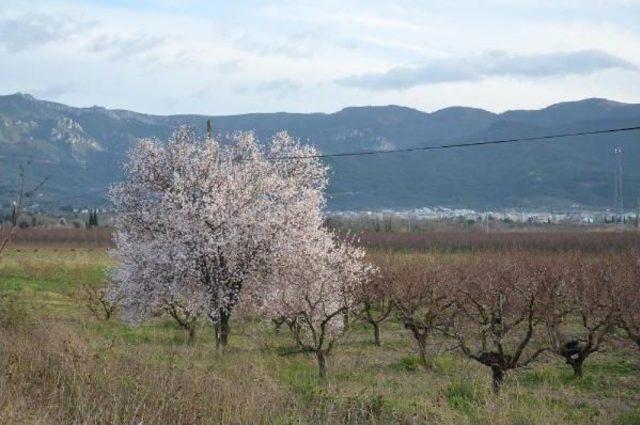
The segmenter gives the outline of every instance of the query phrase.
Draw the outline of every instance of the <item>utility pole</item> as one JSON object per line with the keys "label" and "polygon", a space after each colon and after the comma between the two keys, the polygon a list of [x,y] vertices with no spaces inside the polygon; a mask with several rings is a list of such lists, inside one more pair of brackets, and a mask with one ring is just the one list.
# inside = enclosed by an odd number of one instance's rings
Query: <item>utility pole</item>
{"label": "utility pole", "polygon": [[615,208],[617,209],[618,215],[619,230],[622,231],[624,227],[623,218],[624,212],[623,189],[623,176],[622,153],[622,148],[618,147],[619,148],[614,148],[614,153],[616,157],[617,161],[616,171],[615,176]]}
{"label": "utility pole", "polygon": [[207,122],[207,136],[210,141],[212,138],[212,130],[211,119],[208,119]]}

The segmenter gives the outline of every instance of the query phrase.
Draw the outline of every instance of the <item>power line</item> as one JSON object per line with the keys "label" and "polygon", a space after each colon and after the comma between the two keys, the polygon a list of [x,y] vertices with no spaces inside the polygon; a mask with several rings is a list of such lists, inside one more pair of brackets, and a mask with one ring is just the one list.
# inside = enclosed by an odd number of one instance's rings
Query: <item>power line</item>
{"label": "power line", "polygon": [[557,139],[569,137],[604,134],[640,130],[640,126],[628,127],[567,133],[561,133],[548,135],[518,138],[492,140],[463,143],[457,143],[429,146],[420,146],[408,148],[385,150],[377,150],[328,154],[307,155],[295,156],[282,156],[266,157],[270,160],[289,159],[312,159],[321,158],[344,157],[389,154],[446,149],[457,148],[514,143],[544,141],[552,139]]}
{"label": "power line", "polygon": [[618,211],[618,216],[619,230],[623,230],[624,226],[624,217],[623,174],[622,149],[623,148],[619,147],[614,149],[614,154],[616,158],[617,163],[615,177],[615,207]]}
{"label": "power line", "polygon": [[[461,143],[456,143],[428,146],[421,146],[408,148],[378,151],[345,152],[345,153],[308,155],[294,156],[281,156],[265,157],[269,160],[277,160],[292,159],[296,160],[309,159],[317,159],[337,157],[367,156],[374,155],[390,154],[434,150],[439,150],[477,146],[495,145],[516,143],[547,141],[551,139],[560,139],[570,137],[574,137],[605,134],[640,130],[640,126],[633,126],[631,127],[626,127],[588,131],[565,133],[518,138],[502,139]],[[108,188],[101,189],[76,195],[38,203],[40,205],[50,205],[73,199],[84,198],[106,192]]]}
{"label": "power line", "polygon": [[[359,156],[390,154],[423,151],[470,147],[474,146],[495,145],[501,144],[544,141],[569,137],[593,135],[632,131],[640,130],[640,126],[634,126],[632,127],[627,127],[568,133],[560,133],[548,135],[517,138],[503,139],[462,143],[454,143],[430,146],[418,146],[406,148],[385,150],[376,150],[327,154],[306,155],[294,156],[277,156],[267,157],[268,160],[293,159],[306,159]],[[46,159],[35,159],[32,157],[23,156],[21,157],[32,161],[54,163],[54,161]],[[0,160],[6,160],[15,158],[20,156],[8,155],[0,155]]]}

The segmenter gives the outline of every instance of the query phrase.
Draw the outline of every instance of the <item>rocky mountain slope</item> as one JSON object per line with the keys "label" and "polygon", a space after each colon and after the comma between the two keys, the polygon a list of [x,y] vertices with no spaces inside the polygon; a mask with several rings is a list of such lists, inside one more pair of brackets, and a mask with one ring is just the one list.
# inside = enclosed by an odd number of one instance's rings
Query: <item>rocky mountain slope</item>
{"label": "rocky mountain slope", "polygon": [[[331,114],[268,113],[213,117],[190,115],[158,116],[98,107],[78,108],[36,99],[24,94],[0,96],[0,196],[5,203],[16,186],[16,170],[19,164],[27,162],[31,182],[50,174],[51,179],[38,197],[29,202],[49,208],[71,205],[80,207],[102,205],[105,201],[102,189],[121,177],[121,165],[127,151],[138,137],[152,137],[166,139],[176,126],[186,124],[203,133],[210,117],[216,132],[223,134],[237,130],[252,130],[265,139],[277,131],[285,130],[326,153],[436,145],[446,143],[509,138],[640,125],[640,105],[620,103],[602,99],[592,99],[556,104],[540,110],[517,110],[496,114],[475,108],[453,107],[429,113],[399,106],[350,107]],[[592,207],[605,207],[613,204],[615,147],[623,147],[625,172],[625,198],[630,206],[640,195],[640,131],[541,142],[374,156],[331,158],[327,160],[331,168],[329,209],[347,209],[411,208],[432,205],[476,207],[563,207],[576,204]]]}

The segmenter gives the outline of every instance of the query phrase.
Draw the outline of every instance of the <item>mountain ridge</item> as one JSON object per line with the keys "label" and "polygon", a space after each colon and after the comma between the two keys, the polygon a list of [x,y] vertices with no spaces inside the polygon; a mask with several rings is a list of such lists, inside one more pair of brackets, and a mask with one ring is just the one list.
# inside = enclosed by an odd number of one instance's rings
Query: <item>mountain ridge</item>
{"label": "mountain ridge", "polygon": [[[0,130],[1,200],[6,202],[8,193],[16,186],[15,165],[30,158],[41,161],[30,170],[32,180],[47,175],[53,176],[46,189],[34,203],[61,205],[62,199],[77,196],[73,202],[80,206],[104,204],[103,196],[79,196],[86,192],[107,186],[121,177],[121,165],[127,151],[138,137],[166,139],[177,125],[189,125],[203,135],[207,119],[212,119],[216,134],[224,134],[238,130],[252,130],[263,140],[280,130],[286,130],[304,142],[314,144],[323,154],[393,149],[504,138],[529,137],[566,132],[640,125],[640,105],[595,98],[557,103],[538,110],[512,110],[496,113],[477,108],[454,106],[430,112],[397,105],[347,107],[331,113],[260,113],[214,116],[192,114],[174,115],[156,115],[98,106],[75,107],[39,99],[27,94],[0,95]],[[626,199],[635,199],[640,196],[638,133],[594,136],[538,143],[413,154],[382,155],[375,158],[354,157],[326,160],[331,168],[328,208],[334,209],[414,208],[431,205],[474,207],[498,207],[579,205],[605,207],[612,204],[613,192],[614,147],[622,147],[624,152]]]}

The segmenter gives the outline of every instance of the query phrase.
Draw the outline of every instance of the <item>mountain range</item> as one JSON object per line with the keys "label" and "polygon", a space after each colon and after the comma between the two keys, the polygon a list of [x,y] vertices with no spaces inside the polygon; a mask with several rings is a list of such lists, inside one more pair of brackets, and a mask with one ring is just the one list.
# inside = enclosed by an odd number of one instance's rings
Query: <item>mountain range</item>
{"label": "mountain range", "polygon": [[[19,164],[26,164],[27,176],[32,184],[47,176],[51,177],[37,195],[29,201],[32,206],[49,209],[63,206],[88,207],[106,205],[104,188],[122,178],[122,165],[128,150],[138,138],[153,137],[165,140],[177,126],[187,125],[204,134],[208,118],[212,121],[214,132],[224,134],[237,130],[253,130],[262,141],[278,131],[284,130],[326,154],[391,149],[516,138],[636,126],[640,125],[640,104],[628,104],[602,99],[590,99],[555,104],[539,110],[513,110],[497,114],[477,108],[451,107],[429,113],[401,106],[349,107],[334,113],[261,113],[227,116],[175,115],[163,116],[99,107],[79,108],[37,99],[27,94],[0,95],[0,199],[5,203],[15,195]],[[331,171],[328,192],[328,210],[349,210],[404,209],[438,205],[457,207],[484,208],[520,207],[524,208],[613,207],[615,160],[614,148],[622,148],[625,201],[631,207],[640,196],[640,130],[533,142],[380,155],[337,157],[326,159]]]}

